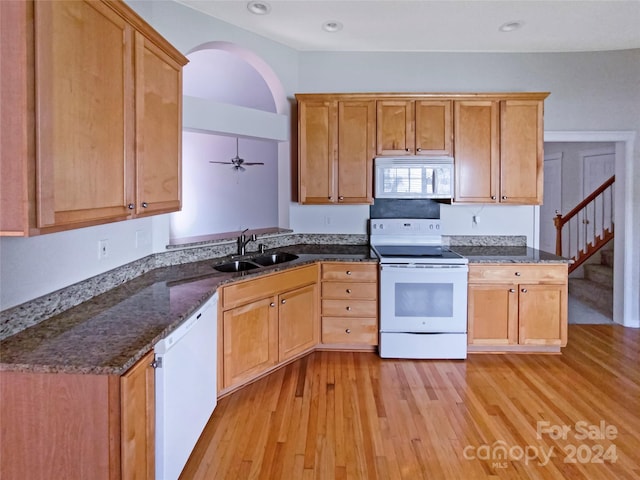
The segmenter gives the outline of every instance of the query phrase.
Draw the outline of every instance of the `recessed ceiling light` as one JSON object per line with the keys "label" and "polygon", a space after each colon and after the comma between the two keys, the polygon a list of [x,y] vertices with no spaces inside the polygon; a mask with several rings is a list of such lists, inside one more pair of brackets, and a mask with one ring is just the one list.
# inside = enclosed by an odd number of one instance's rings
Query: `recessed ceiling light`
{"label": "recessed ceiling light", "polygon": [[271,7],[268,3],[260,1],[250,1],[247,5],[247,9],[252,13],[258,15],[265,15],[269,13],[271,9]]}
{"label": "recessed ceiling light", "polygon": [[328,21],[324,23],[323,22],[322,29],[324,30],[331,33],[340,31],[343,27],[343,23],[336,21]]}
{"label": "recessed ceiling light", "polygon": [[505,23],[499,27],[499,31],[504,32],[509,32],[517,30],[521,28],[524,24],[524,22],[520,21],[510,21]]}

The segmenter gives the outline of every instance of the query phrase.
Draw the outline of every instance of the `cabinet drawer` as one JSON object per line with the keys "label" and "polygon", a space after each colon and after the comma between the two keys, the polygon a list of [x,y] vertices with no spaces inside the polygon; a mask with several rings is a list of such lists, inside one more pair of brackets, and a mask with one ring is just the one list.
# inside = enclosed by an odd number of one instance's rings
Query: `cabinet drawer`
{"label": "cabinet drawer", "polygon": [[377,297],[377,284],[375,283],[338,282],[322,282],[322,298],[345,299],[366,299],[375,300]]}
{"label": "cabinet drawer", "polygon": [[344,316],[355,317],[359,316],[368,317],[377,317],[377,302],[374,300],[350,300],[322,299],[322,316]]}
{"label": "cabinet drawer", "polygon": [[322,280],[328,280],[364,282],[377,282],[377,264],[369,263],[351,263],[341,262],[339,263],[322,263]]}
{"label": "cabinet drawer", "polygon": [[222,308],[225,310],[240,305],[245,304],[257,299],[267,297],[275,294],[280,293],[309,284],[317,282],[317,264],[307,266],[293,269],[289,271],[264,276],[230,285],[223,288],[222,293]]}
{"label": "cabinet drawer", "polygon": [[472,265],[469,266],[469,283],[476,283],[497,282],[504,283],[540,283],[550,282],[554,283],[567,281],[568,269],[567,264],[510,264]]}
{"label": "cabinet drawer", "polygon": [[356,318],[334,317],[323,317],[322,322],[322,343],[327,344],[335,343],[344,344],[356,344],[378,345],[378,326],[375,318]]}

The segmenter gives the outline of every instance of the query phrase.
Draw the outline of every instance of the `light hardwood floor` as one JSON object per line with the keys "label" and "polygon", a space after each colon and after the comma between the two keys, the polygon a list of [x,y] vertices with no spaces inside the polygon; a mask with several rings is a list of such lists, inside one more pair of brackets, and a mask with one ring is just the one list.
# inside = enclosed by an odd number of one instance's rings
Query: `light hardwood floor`
{"label": "light hardwood floor", "polygon": [[640,331],[609,325],[570,325],[569,343],[561,355],[503,354],[473,354],[465,361],[432,361],[384,360],[372,353],[315,352],[222,399],[207,426],[182,475],[183,479],[390,479],[598,479],[639,479],[640,471]]}

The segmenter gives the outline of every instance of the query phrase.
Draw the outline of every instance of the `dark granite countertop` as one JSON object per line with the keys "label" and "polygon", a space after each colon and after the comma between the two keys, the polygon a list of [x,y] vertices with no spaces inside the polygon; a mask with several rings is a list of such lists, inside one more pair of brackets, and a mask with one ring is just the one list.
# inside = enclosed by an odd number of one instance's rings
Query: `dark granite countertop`
{"label": "dark granite countertop", "polygon": [[[364,245],[315,245],[293,245],[272,250],[294,253],[300,258],[283,264],[237,273],[221,273],[213,269],[213,265],[230,261],[230,257],[220,258],[155,269],[3,340],[0,344],[0,370],[121,375],[150,350],[160,340],[176,328],[212,296],[220,285],[240,279],[247,279],[318,261],[355,261],[378,262],[371,257],[369,247]],[[452,250],[468,258],[470,263],[568,263],[570,260],[542,251],[526,247],[502,246],[454,246]]]}
{"label": "dark granite countertop", "polygon": [[467,258],[470,263],[571,263],[571,260],[551,253],[524,246],[450,246],[451,250]]}
{"label": "dark granite countertop", "polygon": [[213,269],[213,265],[227,261],[229,257],[213,259],[168,267],[159,268],[134,279],[7,338],[0,342],[0,370],[121,375],[150,350],[160,340],[176,328],[212,296],[220,285],[239,279],[246,279],[318,261],[378,261],[370,256],[368,246],[348,245],[296,245],[274,250],[295,253],[300,257],[288,263],[237,273],[220,273]]}

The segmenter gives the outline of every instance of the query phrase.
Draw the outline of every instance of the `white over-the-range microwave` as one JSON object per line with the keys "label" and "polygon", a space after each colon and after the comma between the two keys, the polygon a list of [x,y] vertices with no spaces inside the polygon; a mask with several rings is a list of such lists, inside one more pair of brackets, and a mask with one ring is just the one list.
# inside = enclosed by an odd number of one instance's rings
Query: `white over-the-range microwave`
{"label": "white over-the-range microwave", "polygon": [[413,157],[378,157],[374,159],[374,198],[413,199],[452,199],[454,192],[454,157]]}

